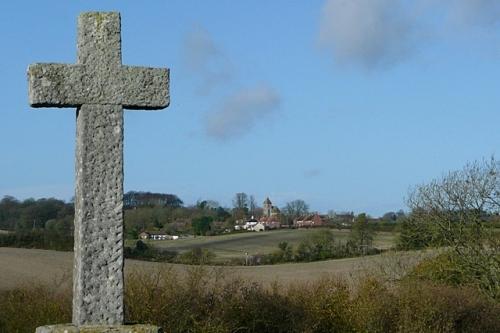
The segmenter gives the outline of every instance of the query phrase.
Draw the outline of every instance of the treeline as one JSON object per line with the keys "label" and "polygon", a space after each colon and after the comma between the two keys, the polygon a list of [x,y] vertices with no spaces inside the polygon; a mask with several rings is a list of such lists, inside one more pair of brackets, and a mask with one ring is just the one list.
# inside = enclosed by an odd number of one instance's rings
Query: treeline
{"label": "treeline", "polygon": [[[137,239],[140,232],[146,230],[162,230],[172,234],[198,234],[209,235],[221,233],[228,228],[232,228],[234,218],[230,211],[220,206],[213,201],[200,201],[192,206],[185,207],[182,200],[173,194],[168,194],[130,191],[124,195],[124,225],[127,238]],[[61,250],[71,250],[73,246],[74,216],[74,203],[52,198],[18,200],[11,196],[5,196],[0,201],[0,246],[22,247]]]}
{"label": "treeline", "polygon": [[37,229],[39,230],[20,230],[16,232],[0,234],[0,247],[12,247],[27,248],[48,249],[60,251],[73,251],[74,243],[74,239],[72,235],[66,233],[62,233],[52,229],[46,230]]}
{"label": "treeline", "polygon": [[[260,215],[263,211],[256,203],[252,196],[248,196],[244,193],[236,193],[232,208],[222,207],[218,202],[211,200],[200,200],[194,205],[186,206],[178,196],[171,194],[131,191],[124,194],[125,230],[128,238],[137,240],[139,232],[147,230],[161,230],[171,234],[191,234],[214,235],[233,229],[235,221]],[[65,235],[73,235],[74,203],[52,198],[18,200],[11,196],[5,196],[0,201],[0,230],[25,233],[32,230],[50,231]],[[282,224],[292,224],[294,218],[309,213],[307,204],[301,200],[294,200],[283,207],[281,215]],[[403,212],[390,212],[379,218],[367,217],[370,224],[379,231],[386,230],[393,230],[395,226],[404,216]],[[355,215],[350,213],[343,216],[330,212],[326,217],[328,226],[338,228],[350,228]]]}
{"label": "treeline", "polygon": [[0,228],[2,231],[0,234],[0,246],[48,249],[67,251],[73,250],[73,232],[74,208],[73,203],[67,203],[61,200],[52,198],[34,199],[28,199],[20,201],[11,196],[5,196],[0,202]]}
{"label": "treeline", "polygon": [[163,205],[143,206],[125,209],[125,225],[126,237],[129,239],[137,239],[140,232],[147,230],[150,231],[161,230],[169,234],[178,235],[186,234],[213,235],[219,234],[223,232],[227,229],[232,229],[234,224],[235,218],[228,209],[222,207],[213,201],[198,201],[195,205],[189,206],[179,206]]}
{"label": "treeline", "polygon": [[36,200],[31,198],[21,201],[11,196],[5,196],[0,201],[0,229],[12,231],[22,231],[42,229],[55,229],[68,232],[72,231],[74,212],[74,207],[73,203],[69,203],[53,198],[44,198]]}
{"label": "treeline", "polygon": [[129,208],[161,206],[166,207],[171,207],[175,208],[183,206],[183,201],[173,194],[153,193],[149,192],[131,191],[124,194],[124,205],[125,209]]}
{"label": "treeline", "polygon": [[[130,191],[124,195],[124,222],[125,234],[128,239],[138,239],[141,231],[161,231],[175,235],[191,234],[196,235],[216,235],[229,231],[233,231],[235,222],[239,219],[248,217],[261,211],[252,196],[252,204],[247,209],[246,194],[237,192],[234,207],[230,208],[223,207],[213,200],[199,200],[195,205],[185,206],[180,198],[173,194]],[[38,248],[60,250],[71,250],[73,246],[74,214],[74,203],[51,198],[19,200],[11,196],[6,196],[0,200],[0,245],[5,246]],[[387,213],[381,219],[376,219],[365,216],[369,225],[375,230],[392,230],[404,214],[400,213]],[[283,210],[283,223],[291,223],[292,217],[308,212],[307,204],[298,199],[288,204]],[[351,228],[354,214],[350,213],[341,218],[337,214],[328,218],[328,226],[334,228]]]}

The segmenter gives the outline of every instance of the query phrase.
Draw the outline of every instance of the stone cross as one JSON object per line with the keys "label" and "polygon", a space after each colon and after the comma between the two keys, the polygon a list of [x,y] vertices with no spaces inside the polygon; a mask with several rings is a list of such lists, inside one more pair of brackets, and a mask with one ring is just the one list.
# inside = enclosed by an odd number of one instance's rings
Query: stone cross
{"label": "stone cross", "polygon": [[28,70],[29,100],[32,107],[76,107],[76,174],[73,291],[73,325],[119,325],[123,323],[123,262],[123,109],[162,109],[169,105],[169,69],[125,66],[121,64],[121,26],[119,13],[87,12],[78,17],[78,64],[31,64]]}

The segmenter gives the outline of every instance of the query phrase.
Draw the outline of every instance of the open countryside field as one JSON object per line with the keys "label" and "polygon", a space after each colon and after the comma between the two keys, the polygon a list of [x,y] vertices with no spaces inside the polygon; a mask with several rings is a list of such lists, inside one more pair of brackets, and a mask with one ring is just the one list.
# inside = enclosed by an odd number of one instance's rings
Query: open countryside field
{"label": "open countryside field", "polygon": [[[295,263],[275,265],[253,266],[221,266],[213,267],[207,266],[207,269],[212,269],[226,276],[237,277],[266,284],[277,282],[287,284],[312,281],[328,275],[334,275],[350,279],[355,279],[366,274],[373,274],[381,271],[396,275],[411,267],[428,254],[417,252],[398,253],[306,263]],[[71,278],[73,262],[73,253],[34,249],[0,248],[0,290],[5,290],[36,282],[54,285],[61,281],[65,283],[71,283]],[[126,272],[140,271],[154,272],[160,269],[170,269],[181,276],[191,269],[197,266],[190,266],[177,264],[157,263],[132,260],[126,260],[125,265]]]}
{"label": "open countryside field", "polygon": [[[211,250],[216,256],[216,260],[223,261],[228,259],[242,257],[247,253],[250,255],[267,254],[277,250],[279,242],[287,242],[295,246],[303,240],[322,229],[283,229],[263,232],[253,232],[235,233],[216,236],[201,236],[185,238],[175,240],[153,241],[147,241],[147,243],[156,247],[180,252],[184,252],[197,247]],[[389,232],[376,232],[374,239],[374,246],[380,249],[389,249],[394,245],[397,234]],[[342,242],[346,242],[351,231],[345,230],[328,229],[333,232],[335,240]],[[134,242],[130,241],[126,244],[132,247]]]}

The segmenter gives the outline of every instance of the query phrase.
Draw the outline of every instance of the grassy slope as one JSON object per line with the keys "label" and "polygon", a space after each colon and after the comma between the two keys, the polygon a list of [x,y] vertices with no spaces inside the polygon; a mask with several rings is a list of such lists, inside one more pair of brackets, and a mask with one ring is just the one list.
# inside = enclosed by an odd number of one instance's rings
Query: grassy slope
{"label": "grassy slope", "polygon": [[[225,259],[243,256],[247,251],[250,255],[261,254],[266,254],[277,250],[279,243],[285,241],[291,244],[295,245],[308,236],[318,231],[318,229],[284,229],[275,231],[236,233],[217,236],[199,236],[195,238],[188,238],[176,240],[162,241],[149,241],[148,243],[157,247],[182,252],[186,251],[195,247],[207,248],[214,252],[218,259]],[[394,243],[396,235],[388,232],[380,232],[375,235],[374,243],[375,247],[386,249],[391,247]],[[349,230],[336,230],[332,229],[337,240],[342,241],[346,241],[349,236]],[[134,242],[129,242],[127,245],[131,246]]]}
{"label": "grassy slope", "polygon": [[[343,276],[348,278],[357,277],[360,273],[373,272],[381,269],[399,271],[402,267],[413,264],[421,258],[420,253],[400,253],[395,256],[387,255],[381,255],[306,263],[297,263],[263,266],[255,266],[217,267],[213,268],[225,274],[240,276],[245,279],[249,279],[266,283],[277,281],[284,283],[290,283],[302,281],[310,281],[331,274]],[[45,250],[32,249],[0,248],[0,289],[9,289],[26,283],[30,283],[34,281],[52,284],[58,280],[64,280],[69,284],[72,271],[73,253]],[[172,269],[181,273],[194,267],[176,264],[156,263],[131,260],[126,260],[125,266],[126,270],[154,271],[158,269]]]}

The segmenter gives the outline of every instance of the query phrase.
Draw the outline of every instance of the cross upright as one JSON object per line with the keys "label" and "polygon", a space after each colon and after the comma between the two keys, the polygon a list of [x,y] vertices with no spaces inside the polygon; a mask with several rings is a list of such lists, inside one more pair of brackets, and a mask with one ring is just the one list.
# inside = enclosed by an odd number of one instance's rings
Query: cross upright
{"label": "cross upright", "polygon": [[121,60],[121,26],[119,13],[86,12],[78,17],[78,64],[31,64],[28,69],[29,101],[32,107],[76,107],[76,172],[73,289],[73,325],[119,325],[123,323],[123,170],[123,109],[162,109],[169,105],[169,69],[123,66]]}

